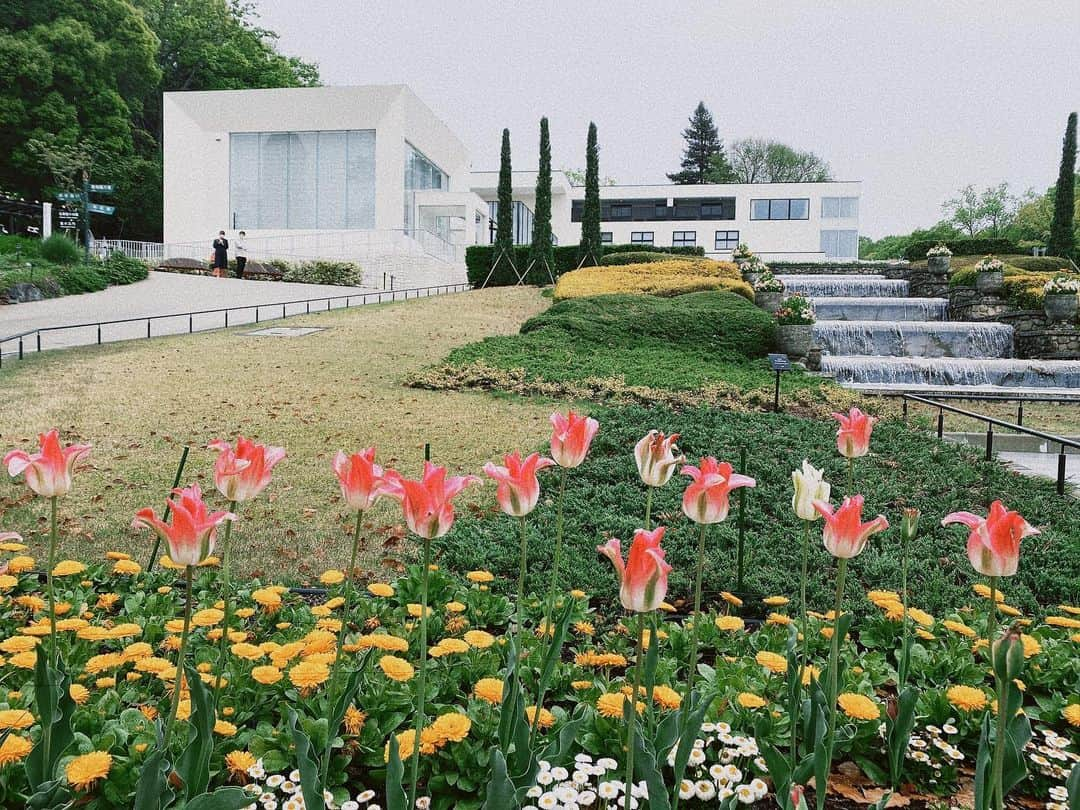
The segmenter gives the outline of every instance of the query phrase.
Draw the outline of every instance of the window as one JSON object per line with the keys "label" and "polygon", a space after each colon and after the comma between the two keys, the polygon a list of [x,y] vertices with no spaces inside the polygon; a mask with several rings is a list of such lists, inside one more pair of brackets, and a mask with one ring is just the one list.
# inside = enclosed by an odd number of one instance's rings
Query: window
{"label": "window", "polygon": [[858,197],[823,197],[821,215],[822,219],[855,218],[858,216]]}
{"label": "window", "polygon": [[230,133],[229,183],[231,227],[235,229],[317,229],[375,228],[375,132],[371,130],[347,131]]}
{"label": "window", "polygon": [[404,206],[404,229],[410,233],[414,227],[415,196],[412,192],[429,189],[446,189],[449,184],[449,178],[440,168],[406,141],[405,145],[406,149],[404,176],[405,199]]}
{"label": "window", "polygon": [[751,220],[809,220],[809,199],[794,198],[796,199],[756,199],[751,201]]}
{"label": "window", "polygon": [[740,231],[715,231],[715,250],[720,251],[733,250],[739,245],[739,237]]}
{"label": "window", "polygon": [[612,232],[604,231],[606,232],[601,232],[601,244],[611,244],[613,241],[613,237]]}
{"label": "window", "polygon": [[829,258],[858,258],[858,232],[854,230],[821,230],[820,235],[820,241],[821,251]]}
{"label": "window", "polygon": [[672,237],[672,246],[696,246],[696,231],[674,231]]}
{"label": "window", "polygon": [[631,244],[645,244],[652,245],[654,241],[654,232],[650,231],[639,231],[631,233]]}
{"label": "window", "polygon": [[[532,210],[519,201],[514,201],[512,205],[512,231],[513,245],[526,245],[531,243],[532,228],[534,215]],[[494,244],[497,230],[497,223],[498,205],[497,201],[488,201],[489,213],[489,242]]]}
{"label": "window", "polygon": [[628,204],[612,204],[610,207],[610,219],[615,220],[627,220],[631,219],[633,210],[632,205]]}

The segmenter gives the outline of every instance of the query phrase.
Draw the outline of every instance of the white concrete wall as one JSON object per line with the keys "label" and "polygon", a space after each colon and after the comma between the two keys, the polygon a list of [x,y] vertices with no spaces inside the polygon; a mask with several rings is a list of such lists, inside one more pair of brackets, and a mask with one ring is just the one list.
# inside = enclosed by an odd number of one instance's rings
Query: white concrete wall
{"label": "white concrete wall", "polygon": [[[576,244],[580,236],[580,224],[571,222],[571,201],[575,193],[583,194],[583,190],[572,187],[562,171],[552,171],[552,231],[560,245]],[[514,201],[520,201],[535,213],[535,194],[537,171],[533,170],[512,171],[512,192]],[[498,171],[473,171],[471,175],[472,190],[486,201],[497,201]]]}

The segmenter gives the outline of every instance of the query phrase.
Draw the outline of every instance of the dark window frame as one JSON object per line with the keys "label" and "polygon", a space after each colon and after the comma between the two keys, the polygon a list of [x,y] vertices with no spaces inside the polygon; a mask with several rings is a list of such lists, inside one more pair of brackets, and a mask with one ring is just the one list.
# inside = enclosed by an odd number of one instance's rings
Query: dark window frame
{"label": "dark window frame", "polygon": [[[672,231],[672,247],[687,246],[697,246],[697,234],[696,230],[685,230],[681,231]],[[690,237],[686,237],[689,233]]]}
{"label": "dark window frame", "polygon": [[[751,198],[750,219],[753,221],[810,221],[810,198]],[[790,216],[790,209],[793,202],[804,203],[805,216],[795,217]],[[772,216],[774,204],[785,203],[789,213],[785,216]],[[768,204],[769,216],[765,217],[756,216],[756,205],[763,202]]]}
{"label": "dark window frame", "polygon": [[601,244],[613,244],[613,232],[609,231],[601,231]]}
{"label": "dark window frame", "polygon": [[[632,231],[630,241],[631,244],[644,244],[653,245],[655,238],[655,231]],[[645,238],[646,234],[648,238]]]}
{"label": "dark window frame", "polygon": [[[716,230],[714,236],[714,251],[721,251],[732,250],[739,245],[740,230]],[[721,241],[725,242],[725,246],[721,247],[720,244]],[[724,237],[722,241],[721,237],[722,233]],[[734,233],[734,237],[730,236]]]}

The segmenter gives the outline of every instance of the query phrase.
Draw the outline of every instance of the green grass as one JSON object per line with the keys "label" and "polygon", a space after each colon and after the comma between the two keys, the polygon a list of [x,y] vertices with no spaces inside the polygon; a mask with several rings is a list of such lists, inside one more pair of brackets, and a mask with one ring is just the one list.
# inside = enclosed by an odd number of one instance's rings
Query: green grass
{"label": "green grass", "polygon": [[[794,595],[797,583],[802,527],[791,509],[791,472],[806,458],[826,471],[836,501],[848,491],[846,462],[835,451],[835,423],[826,419],[809,420],[786,415],[723,412],[710,408],[676,411],[662,407],[619,407],[592,411],[602,426],[585,465],[570,472],[566,505],[566,549],[561,582],[607,600],[616,596],[616,581],[610,565],[594,549],[612,535],[627,541],[643,522],[646,490],[638,478],[632,453],[634,443],[651,428],[681,433],[680,448],[692,459],[708,454],[737,463],[741,447],[748,448],[747,473],[757,479],[758,488],[748,491],[745,585],[752,593]],[[940,521],[949,511],[968,510],[985,514],[990,501],[1000,498],[1044,532],[1023,542],[1019,575],[1002,583],[1009,602],[1025,610],[1080,599],[1080,501],[1055,495],[1053,482],[1022,478],[999,464],[981,461],[976,452],[938,442],[897,420],[885,420],[874,429],[871,455],[855,463],[856,489],[866,495],[864,519],[883,512],[894,528],[872,539],[866,551],[852,562],[848,598],[855,600],[867,588],[899,588],[900,572],[898,528],[903,507],[922,509],[921,533],[911,547],[911,602],[939,617],[970,600],[969,586],[978,580],[966,557],[966,531],[961,527],[942,528]],[[517,570],[516,523],[498,513],[464,516],[444,542],[441,563],[454,571],[487,568],[512,582]],[[678,476],[655,494],[653,519],[669,528],[663,543],[672,566],[670,600],[688,599],[698,527],[683,516],[679,504],[686,478]],[[544,497],[530,521],[531,550],[528,587],[542,592],[549,578],[555,533],[555,497],[557,473],[543,473]],[[727,522],[709,530],[705,584],[710,595],[736,588],[736,514],[734,508]],[[811,605],[823,611],[829,606],[834,579],[832,561],[821,545],[821,521],[813,524],[809,589]]]}

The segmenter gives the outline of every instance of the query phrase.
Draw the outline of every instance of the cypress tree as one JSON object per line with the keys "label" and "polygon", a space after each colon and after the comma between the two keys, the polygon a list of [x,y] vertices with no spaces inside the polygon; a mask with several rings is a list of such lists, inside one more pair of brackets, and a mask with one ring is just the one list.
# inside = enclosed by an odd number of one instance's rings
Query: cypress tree
{"label": "cypress tree", "polygon": [[587,139],[585,182],[585,193],[579,244],[579,263],[596,265],[602,253],[599,184],[599,152],[597,140],[597,129],[595,123],[590,122]]}
{"label": "cypress tree", "polygon": [[501,158],[497,194],[496,231],[492,256],[493,262],[498,262],[504,256],[512,262],[514,241],[513,234],[513,209],[510,136],[509,129],[503,128],[502,139]]}
{"label": "cypress tree", "polygon": [[1048,253],[1055,256],[1072,257],[1076,249],[1075,234],[1073,228],[1075,197],[1075,171],[1077,155],[1077,112],[1069,114],[1063,145],[1059,176],[1055,189],[1054,211],[1048,243]]}
{"label": "cypress tree", "polygon": [[540,153],[535,198],[535,206],[530,254],[530,262],[535,263],[532,272],[534,279],[546,279],[555,274],[554,255],[552,240],[551,215],[551,156],[548,119],[544,116],[540,122]]}

